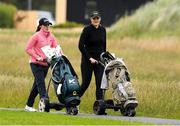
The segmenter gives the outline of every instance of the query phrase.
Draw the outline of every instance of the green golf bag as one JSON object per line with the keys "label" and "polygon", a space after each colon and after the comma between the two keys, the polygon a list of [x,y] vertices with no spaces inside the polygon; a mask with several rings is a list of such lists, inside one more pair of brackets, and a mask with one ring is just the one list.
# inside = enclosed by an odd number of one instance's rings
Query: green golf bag
{"label": "green golf bag", "polygon": [[71,107],[76,106],[80,104],[80,96],[79,98],[80,86],[78,81],[78,77],[73,68],[71,64],[68,59],[64,56],[59,56],[61,57],[56,57],[52,58],[50,65],[51,65],[52,71],[52,79],[54,86],[55,91],[59,101],[67,106]]}

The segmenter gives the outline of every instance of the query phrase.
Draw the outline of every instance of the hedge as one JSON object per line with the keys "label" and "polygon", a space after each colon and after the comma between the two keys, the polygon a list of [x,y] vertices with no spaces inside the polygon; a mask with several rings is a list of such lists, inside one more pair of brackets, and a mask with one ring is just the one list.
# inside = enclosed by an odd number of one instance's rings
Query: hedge
{"label": "hedge", "polygon": [[3,28],[12,28],[14,23],[14,17],[17,10],[15,6],[10,4],[0,3],[0,27]]}

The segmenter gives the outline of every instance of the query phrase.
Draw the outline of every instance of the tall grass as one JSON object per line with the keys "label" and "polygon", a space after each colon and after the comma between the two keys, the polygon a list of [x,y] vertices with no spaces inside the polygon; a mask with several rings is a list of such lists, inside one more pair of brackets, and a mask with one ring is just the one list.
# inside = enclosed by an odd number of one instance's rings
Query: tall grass
{"label": "tall grass", "polygon": [[127,16],[122,19],[115,24],[114,25],[111,29],[111,32],[112,36],[117,37],[131,36],[134,37],[143,37],[141,36],[150,37],[148,36],[159,37],[165,35],[172,35],[179,36],[180,30],[180,1],[178,0],[154,0],[156,1],[147,4],[139,9],[131,16]]}
{"label": "tall grass", "polygon": [[[179,97],[180,87],[180,47],[179,38],[173,37],[165,37],[153,39],[152,38],[142,39],[133,39],[127,37],[123,39],[114,38],[108,39],[108,43],[107,47],[110,52],[114,52],[118,57],[123,57],[131,73],[132,82],[136,90],[139,103],[139,107],[137,109],[137,115],[142,116],[162,117],[167,118],[173,118],[180,119],[180,101]],[[0,30],[0,55],[1,59],[0,64],[0,107],[24,107],[32,85],[33,79],[30,69],[28,61],[28,56],[25,52],[25,46],[28,39],[32,33],[19,31],[15,32],[6,30]],[[64,53],[67,55],[75,70],[79,76],[79,80],[81,83],[80,62],[80,53],[78,49],[78,43],[79,35],[62,34],[56,33],[56,36],[63,49]],[[85,94],[81,99],[80,112],[85,112],[92,113],[92,107],[95,100],[95,82],[93,77],[90,86]],[[53,89],[50,89],[50,96],[51,100],[56,100],[55,94]],[[111,91],[107,91],[107,98],[112,98]],[[121,115],[117,112],[108,111],[108,113],[112,114]],[[48,82],[50,76],[50,72],[49,74],[45,82]],[[34,106],[37,107],[37,104]]]}

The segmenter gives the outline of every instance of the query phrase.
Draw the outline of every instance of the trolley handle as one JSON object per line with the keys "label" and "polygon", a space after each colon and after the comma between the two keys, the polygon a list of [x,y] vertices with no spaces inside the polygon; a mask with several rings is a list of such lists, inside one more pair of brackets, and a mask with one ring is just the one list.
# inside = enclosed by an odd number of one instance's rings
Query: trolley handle
{"label": "trolley handle", "polygon": [[104,67],[105,67],[104,63],[102,63],[99,59],[97,63],[98,64],[99,64]]}

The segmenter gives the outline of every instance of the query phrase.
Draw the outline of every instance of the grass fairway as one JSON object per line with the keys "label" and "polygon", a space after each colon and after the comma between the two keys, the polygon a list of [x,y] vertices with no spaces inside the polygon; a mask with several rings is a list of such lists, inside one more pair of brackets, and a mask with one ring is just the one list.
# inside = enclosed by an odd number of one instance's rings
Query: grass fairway
{"label": "grass fairway", "polygon": [[1,116],[0,121],[0,125],[49,125],[47,124],[56,125],[133,125],[144,124],[142,123],[131,122],[114,120],[105,119],[87,118],[74,116],[70,116],[59,114],[41,113],[35,113],[20,111],[1,111],[0,109],[0,114]]}

